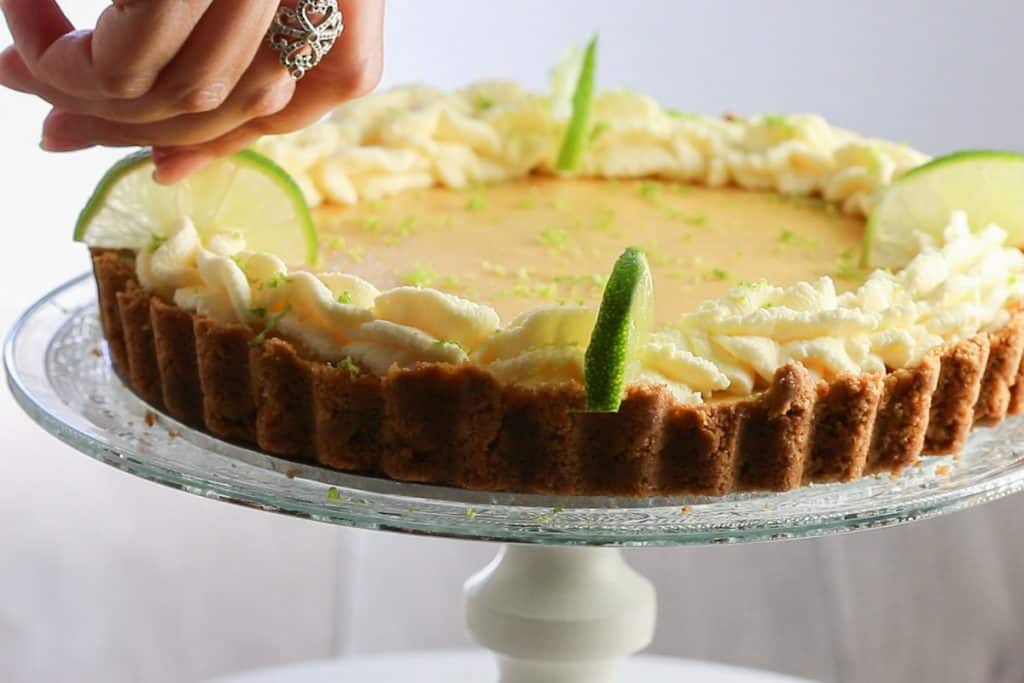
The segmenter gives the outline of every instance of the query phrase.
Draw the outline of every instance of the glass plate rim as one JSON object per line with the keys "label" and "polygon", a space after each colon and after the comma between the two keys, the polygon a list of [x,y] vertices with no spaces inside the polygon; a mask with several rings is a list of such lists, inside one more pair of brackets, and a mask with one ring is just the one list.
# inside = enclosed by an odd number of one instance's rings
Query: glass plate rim
{"label": "glass plate rim", "polygon": [[[191,455],[208,459],[210,474],[173,468],[154,454],[141,452],[116,440],[68,404],[54,405],[60,397],[56,388],[47,396],[20,365],[18,346],[48,306],[58,307],[65,319],[49,336],[43,357],[44,369],[50,361],[51,346],[71,324],[95,310],[95,298],[80,291],[91,289],[92,275],[86,272],[49,291],[17,317],[5,340],[3,354],[8,384],[19,406],[43,428],[80,452],[136,476],[202,496],[289,515],[353,527],[480,540],[529,543],[632,546],[732,543],[800,538],[900,524],[976,505],[1024,489],[1024,457],[1005,470],[958,487],[927,486],[899,505],[868,506],[855,515],[838,512],[826,503],[859,483],[816,486],[780,494],[744,494],[722,498],[678,496],[637,499],[605,497],[544,496],[471,491],[349,474],[289,461],[226,442],[187,427],[163,414],[158,419],[180,435],[165,450],[188,448]],[[788,496],[805,494],[811,501],[820,492],[823,504],[802,511],[758,519],[702,524],[700,510],[706,506],[777,504]],[[118,410],[153,410],[123,387]],[[58,303],[63,296],[78,297],[80,305],[69,309]],[[587,520],[604,519],[606,526],[588,527]],[[219,473],[222,466],[239,472],[228,478]],[[1003,422],[1024,426],[1019,417]],[[249,475],[261,477],[259,482],[246,483]],[[291,495],[301,487],[303,496]]]}

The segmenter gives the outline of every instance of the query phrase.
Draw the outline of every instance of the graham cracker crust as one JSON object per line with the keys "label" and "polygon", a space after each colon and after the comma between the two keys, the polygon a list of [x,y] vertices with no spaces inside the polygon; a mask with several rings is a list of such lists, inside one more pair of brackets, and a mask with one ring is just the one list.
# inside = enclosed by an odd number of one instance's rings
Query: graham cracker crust
{"label": "graham cracker crust", "polygon": [[489,371],[472,365],[425,364],[379,376],[308,360],[288,341],[272,336],[252,347],[254,333],[246,326],[220,324],[165,302],[137,285],[132,253],[94,249],[93,260],[103,326],[115,371],[141,398],[175,418],[211,434],[297,461],[394,479],[484,490],[550,494],[641,496],[683,494],[721,495],[750,490],[781,491],[812,483],[847,481],[882,472],[898,473],[927,455],[960,451],[974,425],[995,425],[1008,415],[1024,412],[1024,312],[1014,310],[1006,326],[931,351],[917,366],[880,375],[847,376],[828,383],[816,382],[802,365],[780,367],[768,389],[748,399],[693,406],[678,403],[665,387],[631,386],[618,414],[582,413],[584,394],[579,384],[534,388],[501,385]]}

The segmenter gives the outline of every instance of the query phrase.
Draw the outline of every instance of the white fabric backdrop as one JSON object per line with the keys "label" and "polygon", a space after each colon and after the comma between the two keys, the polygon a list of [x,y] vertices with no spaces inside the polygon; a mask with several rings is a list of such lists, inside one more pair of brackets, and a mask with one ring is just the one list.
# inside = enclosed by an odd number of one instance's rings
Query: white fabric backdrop
{"label": "white fabric backdrop", "polygon": [[[0,397],[0,681],[197,681],[216,674],[328,655],[462,644],[460,583],[494,554],[487,545],[344,531],[213,503],[137,481],[81,457],[33,427],[4,392]],[[508,75],[539,87],[560,47],[599,29],[602,38],[601,83],[642,89],[677,107],[710,111],[821,111],[842,124],[940,151],[968,147],[1024,148],[1019,27],[1024,24],[1024,4],[1012,0],[861,2],[689,2],[390,0],[385,84],[418,81],[453,87],[475,78]],[[655,651],[730,661],[834,681],[1020,681],[1023,667],[1017,649],[1024,636],[1024,545],[1016,531],[1024,497],[913,527],[841,538],[762,546],[634,552],[631,560],[658,584],[662,602]],[[67,240],[74,215],[98,175],[118,152],[96,151],[57,159],[36,150],[41,104],[3,92],[0,96],[0,203],[6,247],[0,254],[0,330],[39,293],[85,268],[83,249]],[[106,3],[101,0],[67,0],[75,17],[88,18]]]}

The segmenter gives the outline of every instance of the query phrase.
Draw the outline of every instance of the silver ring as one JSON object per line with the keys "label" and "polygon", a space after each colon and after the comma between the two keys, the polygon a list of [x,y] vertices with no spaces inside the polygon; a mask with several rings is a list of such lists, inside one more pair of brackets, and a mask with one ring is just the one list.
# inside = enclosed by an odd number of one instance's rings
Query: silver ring
{"label": "silver ring", "polygon": [[332,48],[344,29],[343,18],[337,0],[297,0],[295,8],[280,7],[266,37],[269,46],[279,54],[280,61],[294,79],[299,80],[309,71],[318,65],[323,58]]}

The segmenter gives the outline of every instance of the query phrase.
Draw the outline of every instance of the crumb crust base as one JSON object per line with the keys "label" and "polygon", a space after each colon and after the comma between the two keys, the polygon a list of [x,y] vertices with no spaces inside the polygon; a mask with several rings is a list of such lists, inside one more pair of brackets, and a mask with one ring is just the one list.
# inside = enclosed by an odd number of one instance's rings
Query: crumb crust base
{"label": "crumb crust base", "polygon": [[974,425],[991,426],[1024,409],[1024,312],[1014,310],[1005,326],[932,350],[915,367],[819,382],[797,363],[780,368],[768,388],[750,398],[697,405],[680,404],[664,386],[631,386],[617,414],[584,414],[584,389],[578,384],[528,388],[500,383],[488,370],[475,365],[424,364],[378,376],[307,359],[289,341],[272,336],[253,346],[254,331],[243,325],[225,325],[162,300],[137,284],[132,252],[93,249],[92,256],[103,329],[115,371],[140,398],[191,427],[295,461],[393,479],[492,491],[570,495],[650,496],[684,494],[719,495],[745,491],[783,491],[811,483],[850,481],[871,474],[900,472],[926,455],[958,453]]}

